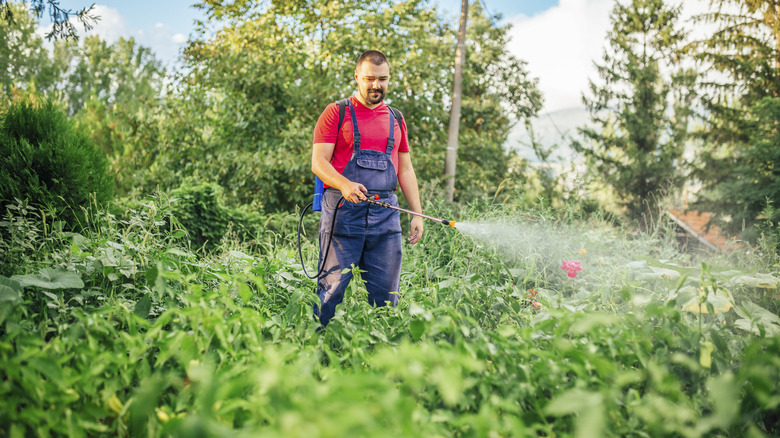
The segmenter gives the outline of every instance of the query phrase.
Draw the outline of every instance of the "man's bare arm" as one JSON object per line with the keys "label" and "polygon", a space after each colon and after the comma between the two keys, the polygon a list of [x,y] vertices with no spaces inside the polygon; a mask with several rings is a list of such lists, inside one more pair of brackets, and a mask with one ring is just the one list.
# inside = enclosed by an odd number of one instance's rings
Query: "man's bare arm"
{"label": "man's bare arm", "polygon": [[[418,183],[409,152],[399,152],[399,168],[398,177],[400,185],[407,202],[414,212],[422,213],[422,208],[419,193]],[[414,216],[411,223],[410,243],[414,244],[418,242],[424,231],[424,226],[422,218],[418,216]]]}

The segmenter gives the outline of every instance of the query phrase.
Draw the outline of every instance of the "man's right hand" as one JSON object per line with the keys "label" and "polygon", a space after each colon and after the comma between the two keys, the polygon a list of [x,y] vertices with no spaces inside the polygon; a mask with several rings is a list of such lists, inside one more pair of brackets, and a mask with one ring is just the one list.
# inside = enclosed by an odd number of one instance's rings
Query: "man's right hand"
{"label": "man's right hand", "polygon": [[366,194],[367,190],[364,185],[350,181],[342,187],[341,192],[343,197],[350,202],[355,203],[359,203],[367,200]]}

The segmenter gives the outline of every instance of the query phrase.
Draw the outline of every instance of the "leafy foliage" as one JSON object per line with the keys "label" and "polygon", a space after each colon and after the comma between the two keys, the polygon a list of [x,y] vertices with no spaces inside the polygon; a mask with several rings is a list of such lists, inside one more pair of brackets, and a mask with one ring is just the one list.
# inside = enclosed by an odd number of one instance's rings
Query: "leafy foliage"
{"label": "leafy foliage", "polygon": [[3,102],[0,107],[5,106],[6,100],[10,100],[16,89],[26,87],[33,83],[36,88],[42,92],[51,91],[60,73],[58,66],[52,62],[42,40],[36,33],[36,23],[34,18],[21,4],[2,1],[0,5],[0,15],[12,14],[12,20],[0,18],[0,73],[0,83],[2,90]]}
{"label": "leafy foliage", "polygon": [[[179,79],[160,126],[162,138],[143,151],[148,164],[137,167],[147,187],[173,188],[184,178],[195,177],[222,185],[229,199],[271,212],[287,211],[308,201],[311,189],[310,154],[311,131],[323,107],[351,92],[355,59],[367,48],[378,47],[389,57],[393,77],[388,102],[402,110],[408,125],[414,163],[419,177],[435,186],[440,182],[443,158],[450,71],[449,56],[452,34],[424,1],[407,1],[392,4],[313,2],[306,6],[272,2],[238,2],[234,4],[203,2],[205,14],[226,24],[213,32],[205,22],[184,53],[192,74]],[[476,54],[464,104],[468,128],[463,131],[471,144],[463,173],[464,201],[494,190],[507,175],[507,157],[501,146],[516,118],[532,116],[540,108],[540,97],[523,64],[508,53],[505,47],[508,30],[474,7],[473,48]],[[496,80],[503,81],[511,92],[500,91],[489,85]],[[501,112],[502,105],[509,109],[510,117]]]}
{"label": "leafy foliage", "polygon": [[13,203],[15,199],[29,200],[35,205],[44,207],[65,221],[71,229],[79,228],[85,219],[85,212],[92,204],[103,205],[112,197],[114,187],[108,172],[107,160],[82,132],[78,130],[62,111],[51,100],[40,103],[17,101],[9,106],[6,111],[0,114],[0,202],[3,206]]}
{"label": "leafy foliage", "polygon": [[220,203],[220,187],[212,184],[204,184],[194,185],[186,184],[170,193],[174,199],[172,213],[188,232],[192,244],[198,247],[206,245],[213,247],[217,245],[225,235],[227,230],[229,219],[226,208]]}
{"label": "leafy foliage", "polygon": [[53,59],[64,67],[59,86],[72,114],[81,111],[91,99],[113,106],[114,113],[121,109],[121,113],[132,115],[142,108],[156,102],[159,97],[165,72],[161,61],[157,59],[151,49],[137,44],[133,38],[126,39],[120,37],[114,44],[109,44],[95,35],[91,35],[78,42],[72,41],[59,41],[55,44],[52,55]]}
{"label": "leafy foliage", "polygon": [[[13,4],[15,14],[12,22],[0,21],[0,68],[7,75],[0,75],[1,92],[9,99],[0,100],[0,107],[6,106],[15,99],[26,98],[39,99],[42,95],[65,104],[80,126],[111,162],[112,172],[116,177],[120,193],[133,192],[139,184],[139,167],[134,163],[148,164],[146,151],[159,136],[160,97],[165,71],[160,62],[148,48],[139,45],[132,39],[121,38],[113,44],[108,44],[95,35],[79,41],[68,39],[56,41],[51,50],[47,49],[41,37],[35,33],[35,17],[19,4]],[[156,187],[152,185],[149,193]]]}
{"label": "leafy foliage", "polygon": [[[369,307],[357,279],[326,331],[318,331],[311,309],[316,299],[310,281],[304,278],[288,239],[252,251],[247,247],[222,247],[223,252],[199,257],[187,250],[188,242],[171,213],[177,201],[155,198],[125,206],[123,217],[101,214],[82,234],[56,232],[35,237],[23,263],[13,267],[13,278],[0,278],[0,420],[8,434],[156,436],[239,435],[328,436],[430,436],[649,435],[711,435],[777,434],[776,404],[779,337],[761,335],[780,328],[780,318],[755,304],[763,285],[780,284],[780,279],[708,265],[693,268],[660,233],[627,239],[595,222],[569,222],[540,211],[520,212],[507,205],[463,210],[461,221],[490,223],[511,214],[510,226],[536,226],[535,247],[493,247],[490,240],[475,242],[447,227],[432,227],[425,241],[405,253],[401,304],[396,308]],[[736,307],[725,313],[680,310],[699,290],[707,296],[725,293]],[[584,269],[571,279],[559,268],[561,256],[578,258]],[[534,287],[542,309],[532,306],[527,289]],[[577,234],[580,241],[557,245],[556,238]],[[499,243],[517,237],[505,233]]]}
{"label": "leafy foliage", "polygon": [[242,241],[246,242],[257,233],[267,229],[270,218],[262,218],[256,213],[243,206],[236,208],[231,208],[224,205],[224,198],[221,186],[211,183],[203,183],[197,184],[185,181],[181,186],[171,192],[172,214],[183,228],[188,231],[190,242],[197,248],[215,249],[224,239],[232,237]]}

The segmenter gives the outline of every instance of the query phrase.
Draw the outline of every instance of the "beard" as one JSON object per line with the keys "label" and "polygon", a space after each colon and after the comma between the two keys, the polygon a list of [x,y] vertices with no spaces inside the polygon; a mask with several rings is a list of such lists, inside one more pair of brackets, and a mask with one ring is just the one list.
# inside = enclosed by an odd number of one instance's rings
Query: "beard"
{"label": "beard", "polygon": [[[363,96],[367,104],[372,105],[380,103],[384,97],[384,91],[381,89],[368,89],[365,95]],[[377,92],[378,96],[373,94]]]}

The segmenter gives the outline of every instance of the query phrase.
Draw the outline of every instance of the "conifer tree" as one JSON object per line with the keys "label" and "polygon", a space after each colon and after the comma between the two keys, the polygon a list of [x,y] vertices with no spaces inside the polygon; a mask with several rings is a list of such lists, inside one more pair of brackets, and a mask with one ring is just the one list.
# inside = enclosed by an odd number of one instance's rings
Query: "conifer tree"
{"label": "conifer tree", "polygon": [[[776,207],[780,204],[780,169],[777,165],[780,146],[777,121],[780,108],[780,7],[775,0],[713,0],[713,12],[696,17],[697,21],[716,25],[716,30],[707,38],[690,44],[687,49],[699,63],[702,75],[701,83],[705,91],[702,98],[704,128],[697,132],[699,143],[696,163],[691,174],[702,187],[695,205],[699,208],[711,211],[725,228],[733,232],[750,229],[770,202]],[[778,210],[767,209],[776,212],[774,217],[762,218],[775,222],[780,221]],[[750,232],[742,238],[751,238]],[[717,74],[705,74],[711,71]]]}
{"label": "conifer tree", "polygon": [[679,66],[676,54],[686,35],[678,26],[680,7],[669,7],[661,0],[633,0],[625,5],[617,1],[611,12],[611,28],[602,61],[596,65],[600,81],[590,81],[590,93],[583,95],[583,101],[591,114],[591,125],[578,130],[585,139],[573,143],[574,148],[585,156],[590,174],[612,188],[631,219],[651,219],[658,215],[658,203],[667,190],[680,186],[682,182],[681,163],[690,115],[692,74]]}

